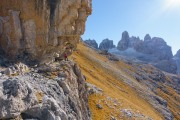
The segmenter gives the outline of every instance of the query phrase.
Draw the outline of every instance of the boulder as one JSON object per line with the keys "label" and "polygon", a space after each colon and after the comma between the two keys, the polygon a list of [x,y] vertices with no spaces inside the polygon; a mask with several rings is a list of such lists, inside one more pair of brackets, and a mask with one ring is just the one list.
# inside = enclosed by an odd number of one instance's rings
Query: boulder
{"label": "boulder", "polygon": [[114,61],[119,61],[119,58],[112,54],[109,54],[108,57],[109,60]]}
{"label": "boulder", "polygon": [[103,90],[92,84],[88,83],[86,83],[87,89],[88,89],[88,93],[91,95],[92,94],[102,94],[103,92]]}

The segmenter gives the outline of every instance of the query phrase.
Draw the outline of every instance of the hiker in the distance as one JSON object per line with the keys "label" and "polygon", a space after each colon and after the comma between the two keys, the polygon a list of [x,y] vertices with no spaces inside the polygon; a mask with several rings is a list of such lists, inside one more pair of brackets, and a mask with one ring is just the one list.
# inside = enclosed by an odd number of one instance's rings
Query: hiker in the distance
{"label": "hiker in the distance", "polygon": [[66,53],[64,53],[64,57],[65,61],[68,61],[68,58]]}

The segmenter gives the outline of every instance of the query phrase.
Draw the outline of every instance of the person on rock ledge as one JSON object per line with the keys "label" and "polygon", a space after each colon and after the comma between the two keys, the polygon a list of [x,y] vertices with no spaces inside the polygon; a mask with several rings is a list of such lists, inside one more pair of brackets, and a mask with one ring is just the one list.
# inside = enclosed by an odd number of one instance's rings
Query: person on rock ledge
{"label": "person on rock ledge", "polygon": [[67,61],[68,61],[67,53],[64,53],[64,60]]}

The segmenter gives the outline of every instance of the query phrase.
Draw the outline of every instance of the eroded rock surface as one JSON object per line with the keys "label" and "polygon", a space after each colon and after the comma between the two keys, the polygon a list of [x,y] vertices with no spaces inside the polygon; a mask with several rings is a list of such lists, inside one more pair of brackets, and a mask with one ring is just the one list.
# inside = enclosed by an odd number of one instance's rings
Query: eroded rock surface
{"label": "eroded rock surface", "polygon": [[4,51],[5,55],[12,59],[15,59],[21,57],[28,56],[27,60],[36,60],[40,61],[44,59],[51,59],[53,56],[53,52],[57,53],[62,54],[64,51],[66,44],[69,43],[75,48],[79,40],[81,35],[85,32],[85,25],[86,19],[91,13],[91,0],[32,0],[15,0],[17,1],[9,0],[1,0],[0,9],[0,45],[2,50]]}
{"label": "eroded rock surface", "polygon": [[28,119],[51,120],[90,120],[91,118],[88,105],[88,92],[85,81],[85,77],[82,74],[79,68],[75,63],[68,61],[62,61],[59,63],[53,63],[48,65],[44,65],[39,67],[32,68],[30,72],[23,74],[25,75],[7,76],[4,73],[0,78],[0,119],[5,119],[16,118],[20,116],[24,119]]}

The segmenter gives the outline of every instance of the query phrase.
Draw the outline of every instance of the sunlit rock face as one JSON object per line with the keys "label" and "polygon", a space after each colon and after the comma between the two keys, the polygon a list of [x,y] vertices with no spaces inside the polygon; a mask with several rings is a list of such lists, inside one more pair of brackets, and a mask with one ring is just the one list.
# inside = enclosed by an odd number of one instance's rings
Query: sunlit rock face
{"label": "sunlit rock face", "polygon": [[85,28],[85,23],[87,18],[91,13],[92,9],[91,0],[1,0],[0,9],[0,45],[6,56],[13,59],[26,55],[31,59],[38,59],[39,60],[45,58],[52,58],[54,52],[59,54],[63,53],[65,44],[70,43],[74,48],[79,41],[80,35],[84,34]]}

